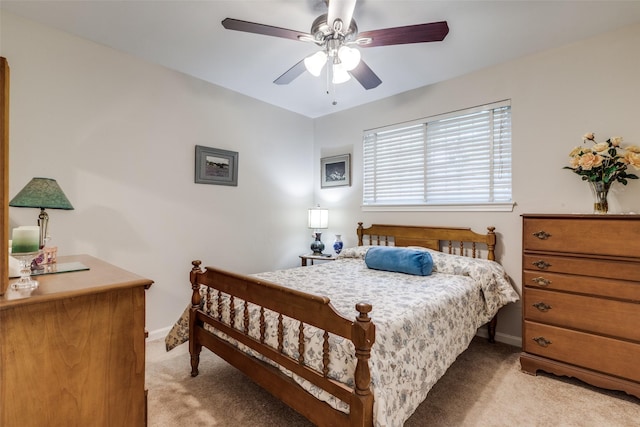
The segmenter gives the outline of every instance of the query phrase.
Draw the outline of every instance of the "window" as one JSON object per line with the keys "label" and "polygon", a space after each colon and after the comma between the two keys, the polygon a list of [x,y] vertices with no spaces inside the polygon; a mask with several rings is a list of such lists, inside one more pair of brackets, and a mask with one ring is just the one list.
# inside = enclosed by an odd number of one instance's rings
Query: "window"
{"label": "window", "polygon": [[417,207],[444,210],[512,210],[511,127],[511,107],[508,101],[496,103],[405,124],[365,131],[363,141],[363,167],[364,178],[363,207]]}

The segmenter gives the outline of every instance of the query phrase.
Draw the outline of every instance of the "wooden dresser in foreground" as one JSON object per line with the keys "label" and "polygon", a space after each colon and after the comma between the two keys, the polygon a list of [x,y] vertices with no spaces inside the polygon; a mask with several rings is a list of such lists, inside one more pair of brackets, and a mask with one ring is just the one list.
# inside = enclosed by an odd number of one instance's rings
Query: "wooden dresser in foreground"
{"label": "wooden dresser in foreground", "polygon": [[35,276],[40,285],[30,296],[24,297],[10,289],[0,299],[0,426],[146,426],[145,358],[145,290],[154,282],[86,255],[58,258],[58,264],[79,262],[90,270]]}
{"label": "wooden dresser in foreground", "polygon": [[522,370],[535,375],[537,370],[574,377],[596,386],[622,391],[640,398],[640,215],[546,215],[528,214],[523,216],[523,352],[520,359]]}

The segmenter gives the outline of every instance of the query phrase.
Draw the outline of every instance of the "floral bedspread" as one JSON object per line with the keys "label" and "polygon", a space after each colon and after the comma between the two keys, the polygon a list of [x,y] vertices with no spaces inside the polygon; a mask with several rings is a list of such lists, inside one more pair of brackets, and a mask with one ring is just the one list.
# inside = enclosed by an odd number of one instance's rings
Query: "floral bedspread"
{"label": "floral bedspread", "polygon": [[[519,299],[501,265],[495,262],[446,254],[430,250],[434,265],[431,276],[417,276],[368,269],[364,262],[367,246],[345,249],[334,262],[257,274],[255,276],[309,293],[328,296],[336,310],[349,318],[356,318],[355,304],[366,301],[374,306],[370,316],[376,326],[376,341],[372,348],[370,363],[374,401],[374,420],[377,427],[401,426],[425,398],[428,392],[454,361],[468,346],[480,326],[488,322],[502,306]],[[329,376],[352,386],[355,361],[353,346],[350,341],[333,337],[331,344],[331,363]],[[188,309],[166,337],[167,351],[188,339]],[[313,344],[321,345],[321,334],[312,330],[304,332],[311,345],[305,355],[305,362],[312,366],[321,366],[322,353]],[[318,398],[347,413],[348,406],[300,378],[293,378],[304,388]],[[297,336],[289,336],[284,340],[291,345],[290,353],[295,356],[297,349]],[[274,330],[268,333],[268,341],[277,339]]]}

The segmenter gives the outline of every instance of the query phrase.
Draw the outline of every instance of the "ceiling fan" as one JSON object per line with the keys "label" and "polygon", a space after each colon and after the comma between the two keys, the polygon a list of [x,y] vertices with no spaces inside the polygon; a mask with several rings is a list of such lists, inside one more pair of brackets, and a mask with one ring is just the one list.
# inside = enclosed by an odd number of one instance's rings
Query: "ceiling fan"
{"label": "ceiling fan", "polygon": [[367,90],[377,87],[383,82],[361,58],[360,52],[356,47],[362,48],[417,43],[442,41],[450,31],[445,21],[359,32],[353,16],[356,0],[327,0],[329,12],[316,18],[312,24],[310,33],[306,33],[267,25],[229,18],[223,19],[222,24],[225,29],[240,31],[314,43],[323,49],[300,61],[276,79],[274,83],[281,85],[290,83],[306,70],[315,76],[319,76],[326,63],[330,64],[327,68],[328,77],[334,85],[347,81],[352,76]]}

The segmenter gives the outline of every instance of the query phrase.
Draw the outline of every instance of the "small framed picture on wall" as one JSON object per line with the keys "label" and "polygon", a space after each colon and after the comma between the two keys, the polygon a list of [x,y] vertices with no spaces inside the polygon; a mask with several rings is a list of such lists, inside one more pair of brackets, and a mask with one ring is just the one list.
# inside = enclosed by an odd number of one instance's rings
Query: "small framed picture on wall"
{"label": "small framed picture on wall", "polygon": [[235,186],[238,186],[238,152],[231,151],[201,146],[196,146],[195,155],[195,183]]}
{"label": "small framed picture on wall", "polygon": [[332,157],[321,158],[321,188],[337,187],[342,186],[351,186],[350,159],[350,154],[341,155]]}

